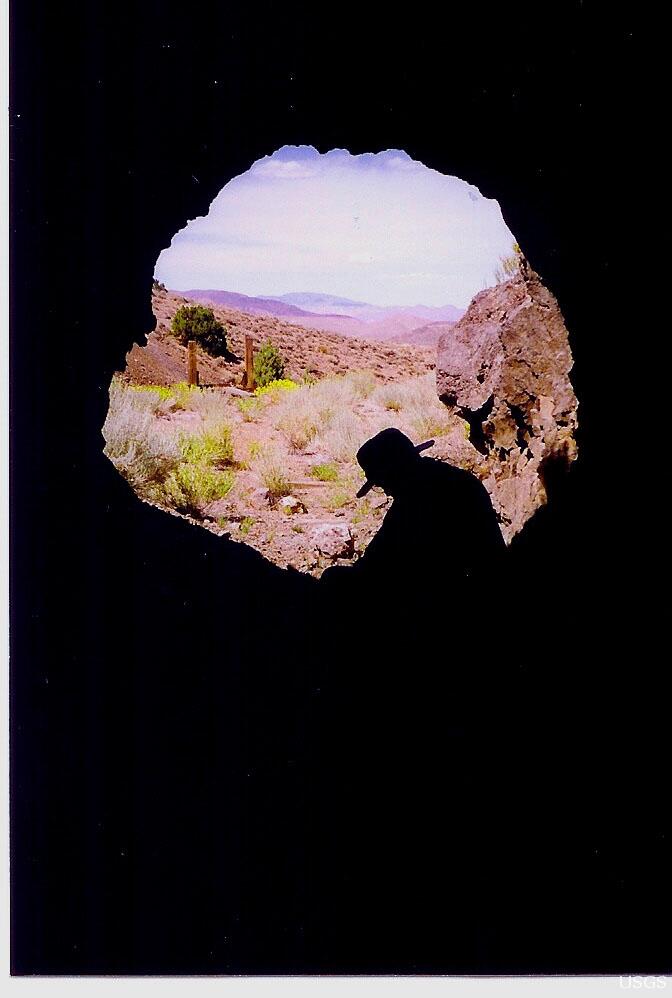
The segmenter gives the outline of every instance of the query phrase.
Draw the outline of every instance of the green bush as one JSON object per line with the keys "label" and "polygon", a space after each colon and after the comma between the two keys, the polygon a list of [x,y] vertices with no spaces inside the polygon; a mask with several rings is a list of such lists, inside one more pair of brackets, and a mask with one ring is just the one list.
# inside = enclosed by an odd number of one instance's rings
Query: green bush
{"label": "green bush", "polygon": [[257,387],[262,388],[274,381],[284,380],[285,368],[284,361],[277,347],[270,341],[266,341],[261,347],[254,357],[254,379]]}
{"label": "green bush", "polygon": [[245,422],[254,422],[263,410],[263,405],[256,397],[237,399],[237,406]]}
{"label": "green bush", "polygon": [[234,474],[229,470],[220,471],[202,463],[185,463],[180,464],[166,479],[163,485],[164,501],[179,512],[200,516],[202,507],[227,495],[234,483]]}
{"label": "green bush", "polygon": [[135,392],[145,393],[147,392],[156,394],[162,402],[171,398],[172,392],[171,387],[149,384],[151,385],[129,383],[129,389]]}
{"label": "green bush", "polygon": [[277,379],[255,389],[255,396],[260,397],[274,392],[289,391],[299,388],[299,385],[291,379]]}
{"label": "green bush", "polygon": [[183,460],[188,463],[204,463],[216,465],[229,464],[233,462],[233,447],[230,428],[225,424],[212,426],[198,434],[183,435],[180,439],[180,448]]}
{"label": "green bush", "polygon": [[333,511],[343,508],[346,505],[351,501],[352,497],[342,490],[336,490],[329,496],[325,503],[327,508]]}
{"label": "green bush", "polygon": [[171,398],[175,408],[181,410],[186,410],[190,408],[190,404],[193,396],[201,394],[201,390],[196,386],[191,386],[184,382],[178,382],[171,387]]}
{"label": "green bush", "polygon": [[224,356],[227,352],[227,336],[225,327],[217,320],[212,309],[199,305],[179,307],[172,320],[171,332],[183,346],[190,340],[195,340],[200,347],[208,353],[214,356]]}
{"label": "green bush", "polygon": [[336,465],[327,463],[313,466],[310,470],[310,475],[320,481],[327,482],[333,482],[338,480],[338,470]]}

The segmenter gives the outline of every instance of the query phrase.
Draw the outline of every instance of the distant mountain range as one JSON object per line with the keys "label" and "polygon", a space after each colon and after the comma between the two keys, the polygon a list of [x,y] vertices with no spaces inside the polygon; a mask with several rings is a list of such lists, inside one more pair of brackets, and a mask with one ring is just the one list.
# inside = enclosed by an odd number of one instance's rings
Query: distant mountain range
{"label": "distant mountain range", "polygon": [[412,314],[428,321],[457,321],[464,312],[450,304],[436,307],[419,304],[399,306],[377,306],[334,296],[309,292],[279,295],[276,300],[305,309],[312,313],[327,314],[344,314],[367,321],[378,321],[382,315],[403,314]]}
{"label": "distant mountain range", "polygon": [[437,307],[421,305],[397,306],[377,306],[336,296],[311,292],[294,292],[273,297],[252,296],[221,290],[192,289],[177,293],[186,298],[205,304],[209,303],[240,310],[247,313],[271,315],[286,319],[297,325],[362,338],[434,345],[443,331],[460,318],[464,311],[450,304]]}

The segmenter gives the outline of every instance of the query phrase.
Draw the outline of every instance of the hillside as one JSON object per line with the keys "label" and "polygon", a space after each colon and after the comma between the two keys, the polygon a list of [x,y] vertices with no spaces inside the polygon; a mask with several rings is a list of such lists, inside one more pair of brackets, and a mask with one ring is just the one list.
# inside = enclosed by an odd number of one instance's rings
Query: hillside
{"label": "hillside", "polygon": [[[230,291],[193,289],[175,293],[196,302],[234,309],[256,315],[270,315],[289,320],[296,325],[357,338],[403,342],[417,342],[409,335],[420,328],[438,322],[455,322],[464,312],[452,305],[436,306],[415,305],[409,306],[379,306],[330,295],[309,292],[293,293],[274,296],[250,296]],[[436,341],[430,337],[427,341],[434,345]]]}
{"label": "hillside", "polygon": [[[434,367],[435,350],[424,346],[412,346],[399,343],[386,343],[346,336],[316,328],[295,324],[271,315],[252,314],[224,306],[212,305],[214,313],[227,329],[231,358],[212,358],[199,350],[199,368],[201,384],[236,385],[243,379],[244,335],[252,335],[259,345],[266,339],[273,340],[285,359],[288,376],[300,382],[307,374],[319,378],[354,370],[369,369],[382,383],[422,375]],[[155,287],[152,294],[152,306],[157,322],[156,329],[148,335],[146,346],[134,345],[127,357],[125,373],[132,380],[140,384],[170,385],[185,379],[186,351],[169,332],[172,317],[178,308],[189,301],[185,296]]]}
{"label": "hillside", "polygon": [[191,300],[204,304],[211,304],[255,314],[264,314],[275,315],[279,317],[307,316],[313,313],[293,304],[269,297],[250,296],[239,293],[220,290],[207,290],[194,289],[175,293]]}
{"label": "hillside", "polygon": [[455,322],[443,321],[438,322],[432,322],[414,329],[408,332],[400,334],[392,338],[390,342],[396,342],[415,345],[418,346],[437,347],[440,337],[455,325]]}

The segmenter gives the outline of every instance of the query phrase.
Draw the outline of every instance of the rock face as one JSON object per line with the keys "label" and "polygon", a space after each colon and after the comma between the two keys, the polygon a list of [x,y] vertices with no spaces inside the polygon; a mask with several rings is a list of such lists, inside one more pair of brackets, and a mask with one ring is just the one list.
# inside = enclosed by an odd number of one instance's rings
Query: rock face
{"label": "rock face", "polygon": [[576,458],[577,401],[569,377],[573,362],[566,328],[557,301],[537,275],[523,264],[520,274],[475,296],[464,316],[439,339],[437,361],[437,391],[443,402],[469,424],[469,441],[459,441],[459,454],[452,455],[450,441],[446,441],[447,452],[441,456],[473,471],[489,490],[505,538],[509,542],[546,498],[550,468],[569,467]]}

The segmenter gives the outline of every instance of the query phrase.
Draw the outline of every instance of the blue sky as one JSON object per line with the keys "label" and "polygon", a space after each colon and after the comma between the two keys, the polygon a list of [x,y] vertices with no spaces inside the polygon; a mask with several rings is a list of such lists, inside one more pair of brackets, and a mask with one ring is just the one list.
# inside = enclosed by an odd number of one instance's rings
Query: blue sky
{"label": "blue sky", "polygon": [[190,221],[159,256],[154,276],[172,289],[220,289],[252,295],[272,295],[301,291],[322,292],[380,305],[451,304],[464,308],[476,292],[494,282],[493,274],[501,256],[509,251],[515,238],[505,224],[497,201],[484,198],[476,188],[462,180],[433,171],[398,149],[353,156],[343,149],[321,154],[311,146],[285,146],[228,183],[211,204],[208,215]]}

